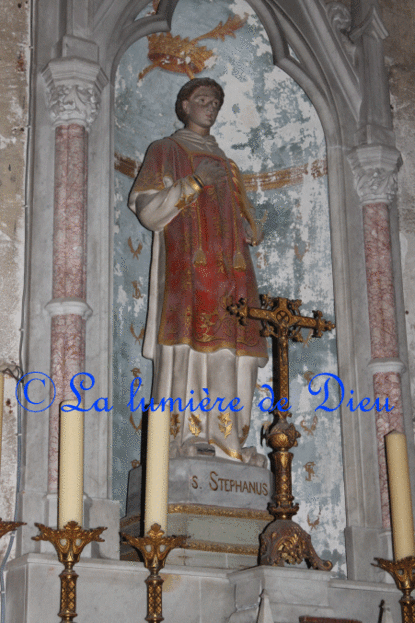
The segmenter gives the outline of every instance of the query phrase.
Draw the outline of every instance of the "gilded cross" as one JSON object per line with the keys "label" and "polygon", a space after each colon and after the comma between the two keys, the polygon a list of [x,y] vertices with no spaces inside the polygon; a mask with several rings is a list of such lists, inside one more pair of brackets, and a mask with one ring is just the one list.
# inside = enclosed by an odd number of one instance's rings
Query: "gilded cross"
{"label": "gilded cross", "polygon": [[[302,329],[312,329],[314,337],[322,337],[323,332],[332,330],[336,325],[324,319],[321,311],[313,311],[313,317],[301,316],[299,309],[303,301],[265,295],[261,295],[261,308],[248,307],[246,300],[241,299],[238,304],[229,306],[228,311],[237,316],[240,322],[245,325],[249,318],[262,321],[261,336],[272,338],[273,366],[273,381],[274,399],[278,402],[283,399],[287,400],[273,410],[274,422],[267,430],[265,436],[268,446],[272,448],[271,464],[275,479],[275,489],[272,502],[268,508],[274,519],[260,536],[259,565],[283,566],[286,562],[293,565],[299,563],[304,559],[313,569],[328,570],[332,569],[332,563],[319,558],[312,545],[310,536],[297,524],[292,519],[299,509],[299,505],[293,503],[291,469],[293,454],[290,449],[297,445],[297,438],[301,436],[293,424],[286,421],[292,414],[286,409],[289,405],[289,367],[288,363],[289,340],[303,342]],[[311,477],[313,462],[308,462],[305,467],[309,466],[309,481]]]}
{"label": "gilded cross", "polygon": [[263,327],[261,331],[262,336],[272,338],[272,372],[274,396],[276,401],[286,399],[286,406],[289,406],[289,363],[288,359],[289,341],[303,342],[301,330],[307,328],[313,330],[312,337],[321,338],[324,331],[330,331],[335,328],[335,324],[324,319],[321,311],[313,311],[313,317],[302,316],[299,310],[302,304],[301,300],[293,300],[282,297],[272,297],[261,294],[261,308],[249,307],[245,299],[240,299],[238,304],[229,306],[228,310],[239,318],[240,323],[245,325],[248,318],[261,321]]}

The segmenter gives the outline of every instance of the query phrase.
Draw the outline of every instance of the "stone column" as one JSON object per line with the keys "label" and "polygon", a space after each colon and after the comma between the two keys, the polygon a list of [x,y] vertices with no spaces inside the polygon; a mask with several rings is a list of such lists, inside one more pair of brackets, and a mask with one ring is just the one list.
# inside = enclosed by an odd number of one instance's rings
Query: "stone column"
{"label": "stone column", "polygon": [[395,296],[393,277],[389,214],[389,208],[396,192],[398,167],[400,160],[399,152],[395,148],[379,145],[357,147],[349,157],[355,177],[355,182],[363,213],[363,226],[371,352],[370,370],[373,375],[374,398],[377,403],[375,412],[382,518],[383,528],[390,528],[389,498],[384,441],[385,435],[392,430],[404,431],[401,379],[400,374],[404,367],[399,358]]}
{"label": "stone column", "polygon": [[45,306],[51,317],[51,354],[50,375],[56,386],[56,397],[50,409],[49,423],[48,472],[48,494],[56,494],[58,479],[59,404],[63,400],[73,395],[70,389],[70,380],[75,374],[85,371],[85,324],[92,311],[86,301],[86,252],[88,157],[88,129],[98,114],[101,90],[108,81],[98,64],[81,59],[64,58],[51,61],[43,73],[48,89],[50,113],[55,126],[55,157],[53,247],[53,271],[52,300]]}

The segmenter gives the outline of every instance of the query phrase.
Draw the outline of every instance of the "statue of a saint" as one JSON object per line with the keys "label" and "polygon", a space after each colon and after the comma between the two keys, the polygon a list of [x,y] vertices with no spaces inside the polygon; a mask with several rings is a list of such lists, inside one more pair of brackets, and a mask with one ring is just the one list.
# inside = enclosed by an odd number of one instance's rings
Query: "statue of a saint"
{"label": "statue of a saint", "polygon": [[240,172],[234,162],[228,159],[209,132],[225,99],[222,87],[211,78],[193,79],[182,87],[176,100],[176,114],[185,126],[171,136],[152,143],[130,193],[129,205],[144,227],[154,232],[150,281],[149,304],[143,354],[154,361],[153,400],[156,405],[164,398],[178,399],[171,414],[170,456],[213,455],[263,466],[267,460],[252,448],[242,448],[249,431],[252,400],[259,366],[263,367],[267,360],[266,342],[259,334],[255,320],[243,327],[227,310],[228,305],[244,297],[250,306],[259,306],[257,285],[248,245],[258,245],[260,237],[253,210],[247,198]]}

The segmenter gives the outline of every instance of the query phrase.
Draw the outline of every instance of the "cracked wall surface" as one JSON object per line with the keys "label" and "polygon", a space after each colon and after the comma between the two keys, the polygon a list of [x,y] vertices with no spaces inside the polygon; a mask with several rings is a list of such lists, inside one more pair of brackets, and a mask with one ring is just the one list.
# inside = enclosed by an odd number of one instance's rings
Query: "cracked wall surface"
{"label": "cracked wall surface", "polygon": [[[24,233],[25,175],[28,111],[29,21],[29,3],[10,0],[3,0],[0,4],[0,293],[0,370],[7,368],[15,369],[15,364],[19,364],[19,352],[24,270]],[[17,403],[14,396],[15,384],[13,377],[8,376],[5,380],[0,485],[0,515],[3,519],[12,520],[14,515],[16,470],[16,449]],[[2,559],[10,540],[4,536],[0,543],[0,559]]]}

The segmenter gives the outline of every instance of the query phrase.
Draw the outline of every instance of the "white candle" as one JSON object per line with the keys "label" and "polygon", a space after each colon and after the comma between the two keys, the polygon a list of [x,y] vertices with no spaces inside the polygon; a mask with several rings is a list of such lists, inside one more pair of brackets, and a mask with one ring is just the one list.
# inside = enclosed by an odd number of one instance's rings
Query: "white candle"
{"label": "white candle", "polygon": [[391,508],[392,530],[394,557],[396,561],[406,557],[415,555],[415,549],[412,504],[408,463],[406,439],[405,434],[393,431],[386,436],[386,447],[389,487]]}
{"label": "white candle", "polygon": [[81,526],[83,522],[83,474],[84,452],[84,412],[72,411],[67,412],[62,409],[63,404],[77,406],[77,401],[68,401],[61,402],[60,409],[59,467],[59,489],[58,512],[58,525],[61,529],[70,521],[76,521]]}
{"label": "white candle", "polygon": [[160,410],[153,412],[149,412],[147,448],[145,507],[144,526],[146,535],[154,523],[160,524],[162,530],[167,531],[168,484],[169,454],[170,419],[170,410],[166,407],[164,412]]}

